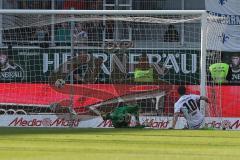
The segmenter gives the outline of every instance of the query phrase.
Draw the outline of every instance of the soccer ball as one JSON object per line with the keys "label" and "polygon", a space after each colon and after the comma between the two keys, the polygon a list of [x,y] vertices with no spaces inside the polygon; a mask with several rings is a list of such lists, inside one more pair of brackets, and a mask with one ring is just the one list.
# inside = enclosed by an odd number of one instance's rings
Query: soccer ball
{"label": "soccer ball", "polygon": [[59,88],[63,88],[65,84],[65,80],[61,79],[57,79],[55,83],[55,87]]}

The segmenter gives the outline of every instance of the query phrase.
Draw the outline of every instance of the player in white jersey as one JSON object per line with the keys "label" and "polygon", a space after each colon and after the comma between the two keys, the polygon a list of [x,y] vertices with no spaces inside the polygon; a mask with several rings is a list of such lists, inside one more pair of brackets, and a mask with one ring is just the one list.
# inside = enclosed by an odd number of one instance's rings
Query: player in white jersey
{"label": "player in white jersey", "polygon": [[205,102],[209,103],[209,101],[207,97],[193,94],[186,95],[186,88],[183,86],[179,86],[178,91],[181,97],[179,99],[174,105],[174,116],[172,126],[170,129],[174,129],[177,122],[178,118],[180,115],[182,113],[184,117],[187,121],[187,125],[189,129],[196,129],[201,128],[204,122],[204,116],[200,111],[200,100],[204,100]]}

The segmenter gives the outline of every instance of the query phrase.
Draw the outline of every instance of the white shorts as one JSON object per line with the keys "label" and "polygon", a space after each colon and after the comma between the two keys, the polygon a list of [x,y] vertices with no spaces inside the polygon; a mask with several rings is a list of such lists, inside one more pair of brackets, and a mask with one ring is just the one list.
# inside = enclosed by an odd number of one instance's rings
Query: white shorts
{"label": "white shorts", "polygon": [[204,118],[200,123],[196,125],[191,125],[193,126],[189,125],[188,124],[189,129],[200,129],[204,127],[205,123]]}

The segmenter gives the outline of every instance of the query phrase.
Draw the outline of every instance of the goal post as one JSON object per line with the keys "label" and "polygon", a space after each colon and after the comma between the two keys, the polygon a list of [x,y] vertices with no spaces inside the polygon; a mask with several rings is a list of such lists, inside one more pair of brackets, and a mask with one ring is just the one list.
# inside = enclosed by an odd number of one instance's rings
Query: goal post
{"label": "goal post", "polygon": [[[0,30],[2,36],[0,41],[4,42],[1,53],[7,53],[9,64],[7,69],[1,69],[1,77],[2,94],[6,93],[6,98],[0,99],[0,105],[1,113],[6,116],[7,110],[22,110],[28,115],[60,116],[68,114],[81,117],[83,115],[98,116],[90,110],[94,108],[104,112],[109,112],[115,107],[123,104],[135,103],[140,106],[142,115],[146,120],[148,116],[157,116],[171,119],[173,112],[173,105],[177,98],[176,89],[179,85],[186,85],[190,92],[199,93],[204,96],[216,97],[218,85],[210,83],[208,69],[209,63],[220,61],[219,57],[209,56],[207,46],[208,36],[207,20],[209,16],[207,12],[203,10],[78,10],[0,10],[3,19]],[[216,110],[204,110],[204,104],[200,105],[203,113],[208,112],[209,116],[221,116],[219,109],[219,100],[215,100]],[[215,54],[221,54],[217,50]]]}
{"label": "goal post", "polygon": [[[207,67],[206,68],[207,64],[206,60],[207,54],[207,45],[206,47],[207,41],[207,13],[203,13],[201,19],[201,59],[200,66],[201,73],[200,88],[200,92],[202,96],[206,96],[206,87]],[[205,106],[206,106],[205,102],[201,101],[200,104],[200,106],[202,113],[205,113]]]}

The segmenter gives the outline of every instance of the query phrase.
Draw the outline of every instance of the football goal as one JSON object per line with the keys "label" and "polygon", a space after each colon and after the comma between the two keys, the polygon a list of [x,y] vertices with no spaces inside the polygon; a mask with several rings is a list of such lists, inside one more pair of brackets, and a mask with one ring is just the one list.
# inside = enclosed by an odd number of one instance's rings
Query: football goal
{"label": "football goal", "polygon": [[[29,119],[40,116],[46,118],[54,116],[60,117],[69,115],[70,119],[84,118],[88,119],[99,117],[99,114],[111,112],[115,108],[123,105],[134,104],[140,107],[141,123],[147,119],[153,119],[157,121],[162,118],[170,120],[173,114],[173,107],[178,97],[176,90],[179,85],[186,85],[188,93],[195,93],[208,96],[212,103],[207,106],[201,103],[201,110],[208,117],[222,117],[221,110],[221,102],[220,85],[213,83],[208,70],[209,65],[220,61],[221,55],[217,41],[218,37],[211,34],[221,30],[221,26],[214,24],[209,25],[209,21],[215,21],[218,19],[204,11],[182,10],[61,10],[0,10],[0,39],[1,47],[0,58],[1,62],[0,83],[1,96],[0,101],[0,117],[16,117],[20,115]],[[211,41],[211,46],[206,45]],[[88,123],[90,128],[92,123]]]}

